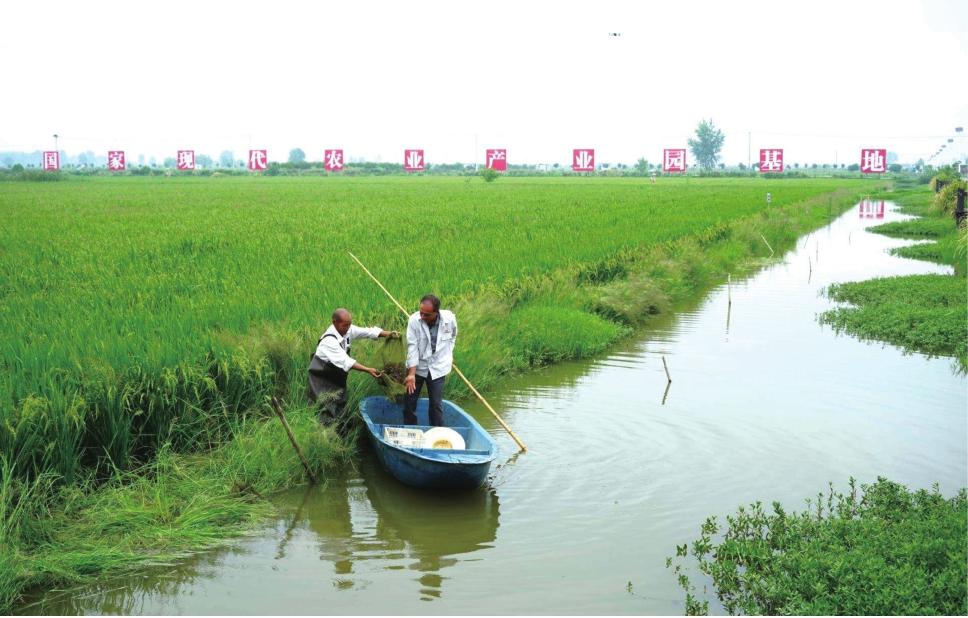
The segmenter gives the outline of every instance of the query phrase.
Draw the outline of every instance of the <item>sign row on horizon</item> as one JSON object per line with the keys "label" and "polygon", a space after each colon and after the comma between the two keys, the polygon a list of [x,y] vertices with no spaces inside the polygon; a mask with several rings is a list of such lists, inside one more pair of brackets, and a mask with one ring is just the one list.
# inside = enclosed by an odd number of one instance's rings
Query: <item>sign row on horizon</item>
{"label": "sign row on horizon", "polygon": [[[887,149],[861,149],[860,169],[861,173],[883,173],[887,171]],[[783,149],[774,149],[759,150],[759,172],[784,172]],[[663,149],[663,172],[686,172],[686,149]],[[572,170],[576,172],[595,172],[595,149],[573,149]],[[403,166],[404,171],[419,172],[427,169],[423,149],[405,149],[404,153]],[[486,149],[486,168],[498,171],[507,171],[507,149]],[[339,172],[346,166],[342,149],[326,149],[324,153],[324,169],[331,172]],[[263,171],[268,169],[267,149],[249,150],[248,169],[252,171]],[[177,170],[194,170],[196,165],[194,150],[178,150],[176,160]],[[108,151],[107,168],[113,171],[124,171],[126,167],[125,152],[120,150]],[[43,151],[43,170],[60,170],[59,151]]]}

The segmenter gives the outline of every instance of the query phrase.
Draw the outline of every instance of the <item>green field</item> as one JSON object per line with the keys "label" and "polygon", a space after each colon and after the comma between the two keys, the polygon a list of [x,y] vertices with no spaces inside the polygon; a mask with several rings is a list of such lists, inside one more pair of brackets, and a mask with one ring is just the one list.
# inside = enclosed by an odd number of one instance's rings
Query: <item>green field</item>
{"label": "green field", "polygon": [[[599,352],[617,339],[743,268],[755,268],[771,251],[788,249],[799,235],[821,225],[879,185],[878,181],[815,179],[663,179],[655,186],[645,179],[502,179],[487,184],[478,178],[124,178],[73,179],[58,183],[0,182],[0,382],[0,609],[9,608],[25,590],[65,583],[183,554],[237,533],[264,509],[264,494],[303,482],[303,471],[265,403],[270,395],[282,396],[298,439],[319,472],[348,459],[353,446],[320,427],[305,403],[305,365],[335,306],[348,306],[359,323],[401,328],[403,317],[346,255],[353,250],[408,307],[430,291],[456,312],[462,329],[456,359],[478,387],[485,388],[507,373]],[[367,376],[351,377],[351,402],[376,385]],[[353,352],[374,365],[379,361],[378,344],[361,343]],[[466,395],[458,381],[448,381],[449,397]]]}
{"label": "green field", "polygon": [[[428,291],[437,293],[448,307],[460,307],[463,336],[457,360],[486,384],[485,368],[502,364],[513,368],[597,351],[602,345],[585,346],[580,333],[547,349],[510,310],[525,305],[543,330],[565,332],[578,318],[605,343],[621,334],[620,322],[634,322],[634,316],[601,300],[636,293],[634,288],[595,295],[594,287],[627,277],[630,265],[656,247],[672,248],[676,240],[694,238],[691,273],[652,273],[652,281],[676,275],[671,289],[693,287],[705,269],[704,246],[728,238],[727,224],[765,212],[765,192],[773,193],[773,210],[846,187],[854,196],[872,184],[846,180],[682,179],[652,184],[643,179],[505,179],[488,185],[475,178],[414,178],[339,179],[225,178],[131,178],[74,180],[60,183],[3,183],[0,187],[0,333],[0,447],[19,471],[52,469],[68,478],[104,460],[123,468],[168,442],[178,450],[204,448],[224,441],[227,418],[262,404],[273,388],[295,400],[302,387],[301,369],[336,305],[351,308],[358,323],[400,327],[402,317],[346,255],[353,250],[407,307]],[[753,232],[732,258],[767,250]]]}

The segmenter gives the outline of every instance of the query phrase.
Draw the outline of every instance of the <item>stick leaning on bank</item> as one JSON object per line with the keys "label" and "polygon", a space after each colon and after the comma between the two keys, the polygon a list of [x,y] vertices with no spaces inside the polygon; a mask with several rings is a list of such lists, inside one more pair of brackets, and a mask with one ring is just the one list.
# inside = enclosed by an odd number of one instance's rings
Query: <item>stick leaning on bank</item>
{"label": "stick leaning on bank", "polygon": [[[527,451],[526,447],[512,430],[473,385],[458,367],[455,362],[453,369],[475,395],[494,416],[505,430],[509,433],[522,451]],[[363,270],[380,288],[401,311],[408,318],[410,314],[366,267],[354,254],[348,252],[350,256]]]}

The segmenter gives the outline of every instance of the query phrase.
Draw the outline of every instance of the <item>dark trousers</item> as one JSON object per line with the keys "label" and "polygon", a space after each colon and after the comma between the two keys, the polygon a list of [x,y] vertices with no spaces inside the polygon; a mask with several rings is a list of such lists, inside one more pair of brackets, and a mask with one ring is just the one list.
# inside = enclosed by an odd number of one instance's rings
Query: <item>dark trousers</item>
{"label": "dark trousers", "polygon": [[426,382],[429,399],[429,408],[430,426],[443,426],[443,413],[442,409],[443,389],[446,376],[430,379],[417,375],[413,394],[407,394],[404,409],[404,423],[410,425],[417,424],[416,408],[418,399]]}
{"label": "dark trousers", "polygon": [[309,378],[308,397],[310,405],[315,406],[318,419],[322,424],[334,426],[338,434],[345,435],[352,416],[346,414],[347,396],[347,391],[345,387],[339,384],[335,384],[324,378],[310,373]]}

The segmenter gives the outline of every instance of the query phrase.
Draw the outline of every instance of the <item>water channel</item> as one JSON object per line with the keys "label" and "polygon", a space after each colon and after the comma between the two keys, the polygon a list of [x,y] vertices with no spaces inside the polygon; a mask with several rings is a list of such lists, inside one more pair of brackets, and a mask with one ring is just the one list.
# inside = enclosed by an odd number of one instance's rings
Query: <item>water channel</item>
{"label": "water channel", "polygon": [[[466,406],[496,437],[502,451],[485,488],[453,496],[408,490],[386,475],[368,455],[354,470],[322,487],[279,495],[277,517],[256,534],[177,564],[66,591],[52,591],[22,608],[25,613],[239,614],[682,614],[683,596],[665,562],[679,544],[696,539],[701,522],[712,513],[721,517],[752,501],[779,501],[796,510],[831,481],[843,489],[851,475],[866,483],[882,475],[912,487],[928,487],[936,481],[948,496],[968,482],[968,391],[951,358],[931,358],[837,334],[817,322],[817,314],[833,305],[820,292],[831,283],[891,275],[951,272],[948,267],[890,256],[887,249],[911,243],[865,232],[873,224],[907,218],[881,203],[861,203],[826,227],[799,240],[797,247],[770,266],[714,289],[693,306],[654,323],[637,338],[594,360],[562,364],[510,381],[489,399],[530,448],[517,458],[514,445],[483,408],[472,403]],[[660,357],[666,356],[673,381],[668,385]]]}

